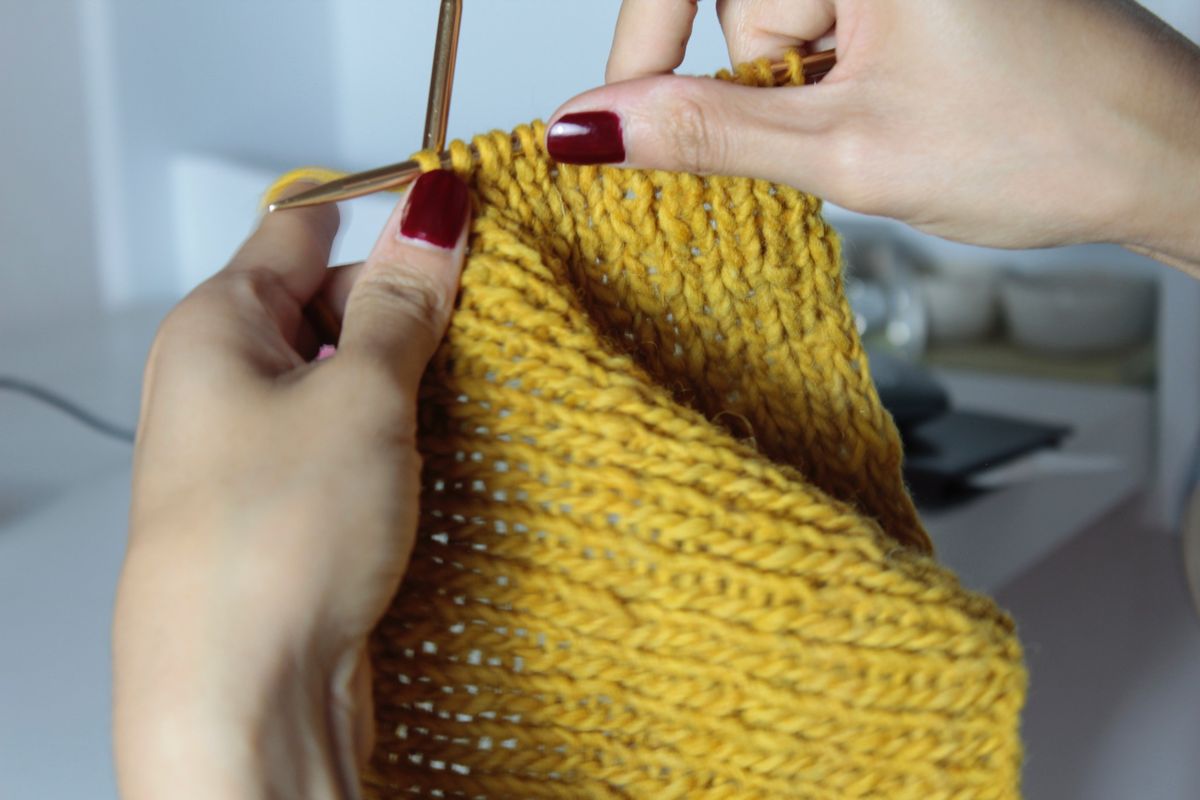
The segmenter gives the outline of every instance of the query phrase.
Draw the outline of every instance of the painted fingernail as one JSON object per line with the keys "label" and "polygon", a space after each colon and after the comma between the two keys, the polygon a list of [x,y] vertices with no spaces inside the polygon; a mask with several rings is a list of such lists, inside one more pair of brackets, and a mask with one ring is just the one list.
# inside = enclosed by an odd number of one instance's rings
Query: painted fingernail
{"label": "painted fingernail", "polygon": [[550,127],[547,136],[547,148],[552,158],[560,162],[571,164],[594,164],[619,163],[626,160],[620,118],[610,110],[568,114],[563,116]]}
{"label": "painted fingernail", "polygon": [[450,170],[434,170],[421,175],[412,186],[400,225],[400,235],[405,238],[418,240],[443,248],[450,249],[454,247],[465,224],[469,208],[469,193],[466,184],[460,177]]}

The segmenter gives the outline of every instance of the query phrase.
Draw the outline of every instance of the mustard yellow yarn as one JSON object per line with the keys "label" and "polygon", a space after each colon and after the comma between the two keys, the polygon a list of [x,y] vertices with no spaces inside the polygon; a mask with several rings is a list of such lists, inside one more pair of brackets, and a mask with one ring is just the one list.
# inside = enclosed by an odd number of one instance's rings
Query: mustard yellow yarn
{"label": "mustard yellow yarn", "polygon": [[[1012,621],[987,599],[966,591],[928,555],[929,542],[901,482],[899,439],[874,390],[842,289],[837,240],[812,196],[757,180],[555,165],[545,153],[540,122],[508,132],[451,145],[453,166],[472,186],[475,213],[459,308],[421,388],[420,447],[425,460],[419,537],[405,582],[372,641],[378,726],[376,753],[364,780],[370,796],[473,798],[1011,798],[1019,795],[1019,717],[1026,681]],[[761,63],[723,77],[765,86],[771,74]]]}

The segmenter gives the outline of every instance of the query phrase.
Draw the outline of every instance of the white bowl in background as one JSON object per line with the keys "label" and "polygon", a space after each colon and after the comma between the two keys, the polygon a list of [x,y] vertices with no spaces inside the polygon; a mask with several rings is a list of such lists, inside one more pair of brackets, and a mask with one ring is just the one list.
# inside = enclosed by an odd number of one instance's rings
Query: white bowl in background
{"label": "white bowl in background", "polygon": [[1148,339],[1152,332],[1155,313],[1157,283],[1149,277],[1097,269],[1093,271],[1075,268],[1045,267],[1010,271],[1000,281],[1001,303],[1010,338],[1016,344],[1031,350],[1060,355],[1081,355],[1101,353],[1135,345]]}
{"label": "white bowl in background", "polygon": [[937,343],[953,343],[974,341],[985,337],[994,330],[998,316],[998,288],[996,273],[987,267],[976,265],[938,264],[924,273],[917,279],[921,295],[926,308],[931,339]]}

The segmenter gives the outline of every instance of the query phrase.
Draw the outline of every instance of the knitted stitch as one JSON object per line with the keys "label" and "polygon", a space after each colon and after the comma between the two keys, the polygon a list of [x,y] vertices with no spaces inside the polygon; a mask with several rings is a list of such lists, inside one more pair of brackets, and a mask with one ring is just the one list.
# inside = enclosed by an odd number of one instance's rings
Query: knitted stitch
{"label": "knitted stitch", "polygon": [[[545,152],[541,122],[497,133],[450,145],[453,168],[471,184],[475,212],[459,307],[421,385],[419,446],[424,459],[419,535],[404,583],[372,640],[378,745],[363,784],[371,797],[524,798],[1013,798],[1019,793],[1018,719],[1027,683],[1012,621],[989,600],[967,591],[928,555],[929,542],[900,479],[901,444],[873,388],[841,283],[838,242],[814,197],[764,181],[554,164]],[[765,63],[720,76],[754,86],[772,83]],[[788,83],[801,83],[799,58],[793,55]]]}

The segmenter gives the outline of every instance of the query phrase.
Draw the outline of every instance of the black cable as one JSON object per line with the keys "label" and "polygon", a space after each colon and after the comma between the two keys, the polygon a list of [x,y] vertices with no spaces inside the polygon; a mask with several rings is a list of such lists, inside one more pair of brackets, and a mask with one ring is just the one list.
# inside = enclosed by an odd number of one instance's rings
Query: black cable
{"label": "black cable", "polygon": [[85,408],[50,390],[20,378],[10,376],[0,375],[0,390],[8,390],[23,394],[57,409],[97,432],[126,443],[133,443],[135,435],[134,431],[103,419]]}

